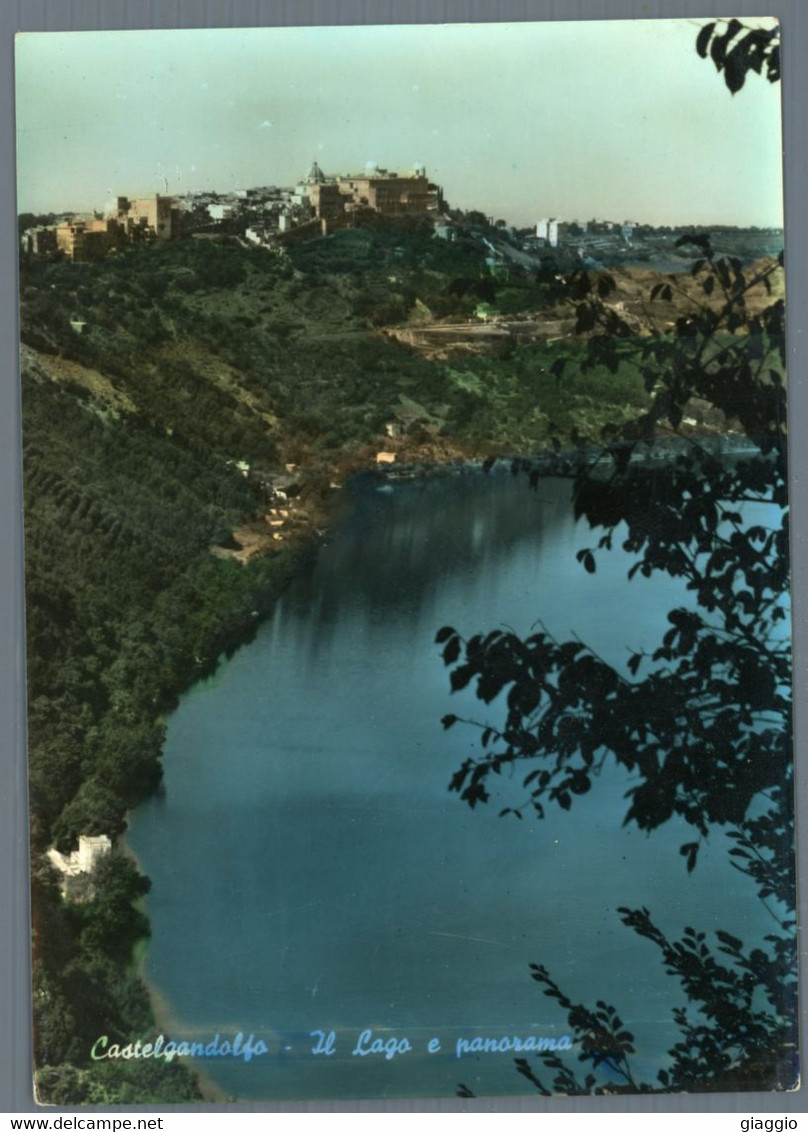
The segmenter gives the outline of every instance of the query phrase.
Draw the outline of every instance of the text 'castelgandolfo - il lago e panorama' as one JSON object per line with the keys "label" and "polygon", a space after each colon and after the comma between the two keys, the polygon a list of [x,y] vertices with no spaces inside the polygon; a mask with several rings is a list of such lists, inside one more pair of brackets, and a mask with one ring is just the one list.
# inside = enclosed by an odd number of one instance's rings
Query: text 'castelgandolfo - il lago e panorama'
{"label": "text 'castelgandolfo - il lago e panorama'", "polygon": [[[111,1043],[107,1035],[100,1036],[93,1044],[90,1055],[93,1060],[123,1060],[162,1059],[169,1063],[176,1058],[239,1058],[246,1062],[270,1052],[270,1047],[263,1039],[238,1032],[231,1040],[216,1034],[209,1042],[166,1039],[162,1033],[153,1042]],[[457,1038],[454,1044],[454,1056],[459,1059],[466,1054],[557,1051],[570,1050],[573,1044],[569,1034],[555,1038],[537,1035],[485,1037],[479,1036]],[[419,1043],[405,1036],[374,1036],[374,1030],[364,1029],[352,1044],[351,1057],[381,1056],[389,1061],[398,1056],[417,1051]],[[313,1030],[308,1037],[314,1041],[308,1051],[311,1055],[329,1057],[338,1052],[336,1031]],[[446,1051],[439,1037],[431,1037],[425,1041],[425,1052],[432,1055]],[[292,1052],[292,1045],[282,1045],[282,1052]]]}

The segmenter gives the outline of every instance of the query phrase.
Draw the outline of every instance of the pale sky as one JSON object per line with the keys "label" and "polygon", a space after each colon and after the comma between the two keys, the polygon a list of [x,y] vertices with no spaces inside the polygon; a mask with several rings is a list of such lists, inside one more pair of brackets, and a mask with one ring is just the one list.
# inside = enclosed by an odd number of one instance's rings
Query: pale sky
{"label": "pale sky", "polygon": [[741,92],[732,97],[710,61],[699,59],[694,46],[701,20],[634,21],[103,32],[23,33],[17,37],[18,210],[38,212],[102,208],[116,195],[214,190],[294,184],[316,159],[327,174],[359,171],[369,162],[403,173],[421,162],[453,207],[475,208],[523,227],[549,215],[569,220],[598,218],[672,224],[721,223],[778,227],[782,222],[780,86],[751,73]]}

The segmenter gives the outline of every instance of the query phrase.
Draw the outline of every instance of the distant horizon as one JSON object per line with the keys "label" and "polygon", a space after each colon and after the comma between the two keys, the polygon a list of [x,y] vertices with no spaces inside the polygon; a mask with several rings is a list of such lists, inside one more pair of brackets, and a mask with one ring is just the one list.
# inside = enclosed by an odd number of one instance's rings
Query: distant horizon
{"label": "distant horizon", "polygon": [[155,31],[23,33],[16,40],[18,213],[105,211],[113,197],[210,191],[221,194],[258,185],[290,186],[301,179],[315,157],[327,175],[375,164],[404,172],[421,163],[454,209],[477,210],[519,228],[532,227],[543,216],[582,221],[597,217],[671,227],[716,226],[783,228],[780,86],[751,73],[743,89],[732,96],[710,60],[698,57],[694,41],[704,20],[643,20],[624,21],[303,27]]}

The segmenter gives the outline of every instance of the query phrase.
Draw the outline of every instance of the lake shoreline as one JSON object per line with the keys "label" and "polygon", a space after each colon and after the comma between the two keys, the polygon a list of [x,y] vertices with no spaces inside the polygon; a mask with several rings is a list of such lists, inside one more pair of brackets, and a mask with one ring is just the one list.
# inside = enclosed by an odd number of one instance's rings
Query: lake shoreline
{"label": "lake shoreline", "polygon": [[[378,489],[395,491],[397,487],[420,481],[456,476],[481,475],[492,462],[504,471],[512,461],[526,460],[538,465],[543,475],[549,478],[569,478],[574,474],[576,453],[543,452],[530,457],[499,456],[485,460],[481,458],[448,459],[435,464],[405,463],[381,468],[371,464],[353,472],[342,490],[331,497],[330,525],[321,530],[318,537],[302,536],[300,541],[285,548],[280,554],[289,555],[294,565],[280,588],[260,617],[251,624],[248,631],[177,693],[177,702],[203,680],[209,678],[216,672],[223,660],[230,657],[253,639],[258,628],[270,619],[280,598],[293,583],[316,566],[321,546],[326,543],[344,507],[348,486],[353,479],[375,481]],[[151,981],[146,970],[146,944],[137,964],[138,973],[148,992],[157,1032],[177,1030],[170,1008],[162,993]],[[188,1071],[197,1078],[202,1095],[201,1103],[213,1103],[228,1099],[224,1091],[194,1065],[187,1064]],[[125,850],[137,860],[123,834],[122,840]],[[669,447],[665,459],[673,459],[678,453]],[[716,443],[721,444],[725,438],[716,436]],[[131,814],[127,813],[127,828]]]}
{"label": "lake shoreline", "polygon": [[[475,629],[489,617],[511,625],[520,633],[527,617],[539,613],[553,620],[560,577],[566,587],[581,535],[564,500],[571,485],[559,482],[538,495],[538,508],[550,507],[545,518],[531,506],[536,521],[526,523],[526,502],[534,499],[524,483],[512,483],[506,467],[500,473],[478,483],[458,477],[454,485],[445,477],[423,496],[419,484],[402,484],[401,490],[378,494],[382,481],[365,480],[356,490],[356,519],[330,541],[328,553],[319,560],[320,576],[290,595],[279,621],[256,642],[257,653],[240,657],[207,694],[180,711],[169,739],[169,774],[165,804],[147,806],[136,834],[147,851],[146,864],[167,860],[170,846],[182,847],[160,896],[160,943],[155,945],[153,968],[162,986],[173,986],[184,1015],[201,1028],[219,1025],[219,1019],[236,1017],[246,1032],[277,1025],[281,1032],[304,1029],[296,1015],[289,1016],[290,1002],[306,1011],[306,1020],[314,1027],[350,1029],[377,1022],[406,1033],[408,1013],[399,989],[383,1000],[385,1010],[376,1010],[369,983],[367,1004],[358,1001],[356,987],[349,991],[343,970],[321,978],[313,957],[297,957],[295,945],[290,946],[286,920],[295,918],[302,907],[311,907],[320,926],[328,906],[328,893],[319,891],[319,878],[328,872],[336,853],[353,853],[353,830],[363,833],[372,806],[373,824],[385,830],[384,843],[407,849],[401,875],[415,878],[420,894],[418,905],[440,910],[424,922],[400,904],[396,893],[390,925],[410,924],[414,938],[427,940],[433,957],[449,964],[461,949],[471,957],[491,947],[514,949],[512,958],[505,949],[491,953],[514,1002],[483,1007],[478,1017],[518,1032],[525,1022],[517,1001],[531,996],[523,994],[523,980],[528,979],[527,959],[559,964],[558,958],[546,960],[554,934],[562,942],[574,923],[581,955],[591,953],[592,941],[580,920],[588,899],[567,889],[563,872],[587,861],[587,847],[570,841],[568,827],[553,828],[550,816],[533,835],[541,840],[549,876],[533,878],[554,910],[552,925],[529,911],[541,906],[534,893],[532,901],[520,896],[514,903],[528,918],[511,940],[499,934],[499,922],[464,924],[468,893],[454,887],[463,909],[460,921],[451,901],[431,898],[424,888],[434,871],[421,867],[419,838],[407,837],[413,811],[436,815],[420,828],[424,842],[440,829],[442,854],[449,844],[461,855],[479,841],[478,833],[488,829],[491,839],[485,854],[502,853],[501,861],[512,860],[508,829],[522,829],[517,823],[495,822],[496,813],[487,811],[469,832],[472,842],[467,845],[461,827],[467,820],[466,810],[445,791],[449,775],[459,752],[447,746],[438,723],[448,685],[432,642],[437,625],[436,612],[450,623]],[[259,917],[252,929],[245,927],[249,947],[239,953],[246,969],[240,970],[239,983],[249,987],[254,1009],[235,996],[229,983],[224,989],[205,983],[205,999],[201,1001],[185,965],[194,955],[181,960],[167,944],[188,935],[181,917],[198,915],[183,894],[194,890],[197,882],[183,870],[182,859],[199,862],[204,856],[212,821],[216,821],[217,861],[210,876],[206,871],[205,925],[212,937],[197,945],[207,957],[225,954],[214,926],[227,922],[242,923],[242,914]],[[342,729],[342,716],[332,717],[322,697],[323,688],[331,685],[340,669],[338,657],[365,658],[360,681],[364,703],[340,690],[341,702],[354,704],[351,713],[359,718],[359,730],[349,738]],[[579,604],[577,588],[569,591],[567,605],[576,610],[577,626],[591,627],[593,647],[608,658],[626,649],[649,647],[649,640],[622,633],[606,650],[593,616],[601,604],[585,571],[571,571],[584,583]],[[632,590],[632,605],[645,633],[655,639],[666,624],[666,610],[682,597],[666,588],[661,597],[642,581]],[[383,965],[386,953],[373,954],[374,941],[383,940],[374,907],[369,913],[362,938],[370,941],[369,953],[358,936],[347,936],[341,949],[347,954],[360,946],[360,979],[375,977],[370,960]],[[409,675],[404,686],[402,665],[393,659],[386,670],[383,648],[392,647],[398,617],[410,663],[408,671],[423,673],[432,688],[429,701],[412,694]],[[615,838],[624,838],[620,821],[625,811],[623,784],[613,797],[598,800],[597,813],[589,813]],[[610,897],[609,916],[599,916],[596,926],[598,946],[610,953],[623,952],[622,927],[612,912],[615,901]],[[673,853],[657,837],[647,851],[667,854],[665,862],[676,875],[676,883],[694,887],[702,882],[702,870],[694,880],[685,877],[678,850],[681,833],[671,829],[668,834],[676,840]],[[320,729],[314,735],[299,736],[301,700],[310,698],[322,706]],[[314,790],[310,808],[278,788],[275,774],[285,774],[284,766],[290,767],[302,791]],[[432,985],[426,974],[401,979],[413,1001],[428,988],[439,994],[449,976],[443,975]],[[365,705],[377,704],[385,690],[395,686],[401,692],[385,707],[385,714],[405,712],[377,724],[372,712],[366,721]],[[478,582],[482,605],[471,600],[465,567],[470,561],[485,565],[488,580]],[[426,576],[432,577],[439,561],[442,584],[437,592],[430,587],[412,608],[424,614],[417,620],[411,612],[409,590],[419,591]],[[419,797],[406,788],[407,775],[424,781],[427,773],[432,777],[432,795],[418,803],[401,801]],[[332,841],[316,845],[309,830],[318,828],[333,810],[339,817]],[[597,574],[624,584],[628,562],[614,554]],[[339,768],[334,755],[338,747],[350,752],[351,766],[359,759],[358,793],[351,795],[352,770]],[[454,1025],[465,1020],[425,1001],[426,1018]],[[224,914],[223,905],[233,887],[248,896],[240,912]],[[217,1075],[223,1070],[226,1091],[242,1095],[238,1074],[223,1066],[216,1066]],[[330,652],[330,642],[341,631],[336,621],[348,623],[353,617],[357,627]],[[365,869],[373,872],[386,856],[361,848]],[[460,566],[458,597],[449,599],[444,580]],[[276,707],[289,703],[296,713],[285,732]],[[492,581],[519,604],[504,605],[489,592]],[[337,875],[358,876],[358,862],[348,855]],[[519,574],[505,577],[521,545],[526,552]],[[318,864],[298,879],[287,879],[299,861]],[[619,897],[641,903],[649,902],[649,890],[620,893]],[[326,742],[331,752],[316,771],[311,761]],[[405,749],[385,746],[388,735],[406,735]],[[339,790],[339,805],[325,808],[321,801],[332,790]],[[172,897],[172,877],[178,869],[183,882],[176,900]],[[249,807],[254,809],[260,842],[250,832]],[[301,676],[305,693],[293,691],[294,679],[284,679],[288,674]],[[257,1080],[249,1096],[271,1096]],[[237,719],[250,723],[244,738],[237,737]],[[239,845],[258,846],[238,863]],[[300,1088],[291,1075],[280,1079],[291,1092]],[[601,628],[611,634],[612,618],[603,613]],[[545,610],[535,608],[537,592],[545,594]],[[318,930],[311,923],[304,939],[316,939]],[[265,719],[261,714],[261,703],[274,703]],[[385,1006],[395,998],[403,1008],[387,1011]],[[365,574],[365,561],[375,556],[377,564]],[[574,948],[564,947],[572,963],[576,962]],[[227,832],[234,814],[238,814],[237,828]],[[223,903],[214,911],[209,904],[211,897]],[[420,720],[419,729],[410,731],[410,720]],[[363,594],[374,604],[371,615],[366,614],[368,606]],[[549,631],[567,633],[567,627],[554,626]],[[360,783],[373,783],[370,796]],[[176,984],[170,972],[177,969],[180,981]],[[488,907],[490,893],[478,901]],[[598,974],[584,963],[583,973]],[[582,987],[579,994],[591,994],[592,988]],[[437,667],[433,674],[429,657],[433,656]],[[412,651],[417,624],[417,652]],[[330,742],[329,736],[340,736],[336,745]],[[327,996],[345,994],[338,1002]],[[632,1024],[642,1004],[635,1005]],[[455,930],[458,922],[463,922],[464,932]],[[514,909],[509,896],[507,903],[509,914]],[[331,772],[339,777],[331,786]],[[418,567],[418,555],[423,557],[422,569]],[[494,850],[499,837],[506,839]],[[256,955],[255,969],[248,967]],[[615,851],[615,860],[626,859]],[[569,819],[558,814],[561,824]],[[319,667],[324,683],[316,676]],[[383,765],[372,762],[381,756]]]}

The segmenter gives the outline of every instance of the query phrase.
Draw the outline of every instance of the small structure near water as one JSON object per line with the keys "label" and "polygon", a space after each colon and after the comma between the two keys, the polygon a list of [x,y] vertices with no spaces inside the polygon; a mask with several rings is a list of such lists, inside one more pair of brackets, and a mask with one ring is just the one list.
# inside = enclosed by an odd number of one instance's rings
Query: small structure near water
{"label": "small structure near water", "polygon": [[90,836],[80,835],[78,848],[68,855],[61,854],[56,848],[49,849],[46,855],[49,861],[61,874],[60,888],[67,898],[80,899],[86,895],[88,878],[101,858],[107,855],[112,849],[112,842],[107,835]]}

